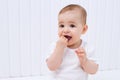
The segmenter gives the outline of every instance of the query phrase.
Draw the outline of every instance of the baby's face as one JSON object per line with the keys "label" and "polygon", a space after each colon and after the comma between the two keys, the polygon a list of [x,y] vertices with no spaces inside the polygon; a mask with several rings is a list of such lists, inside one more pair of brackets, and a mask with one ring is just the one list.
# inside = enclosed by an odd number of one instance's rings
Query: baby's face
{"label": "baby's face", "polygon": [[67,38],[68,40],[68,45],[66,46],[76,45],[78,41],[79,42],[80,41],[80,37],[82,33],[83,27],[81,23],[81,21],[80,16],[81,18],[79,11],[77,10],[73,10],[71,11],[67,11],[63,13],[61,13],[58,17],[58,25],[59,25],[58,29],[58,33],[59,37],[63,36]]}

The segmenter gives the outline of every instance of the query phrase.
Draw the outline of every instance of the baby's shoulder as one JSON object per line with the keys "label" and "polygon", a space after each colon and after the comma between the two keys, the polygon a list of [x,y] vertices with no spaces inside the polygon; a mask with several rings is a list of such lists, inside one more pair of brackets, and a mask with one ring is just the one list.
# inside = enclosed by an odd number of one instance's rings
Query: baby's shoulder
{"label": "baby's shoulder", "polygon": [[88,41],[83,41],[82,45],[83,43],[83,48],[88,52],[93,52],[95,49],[95,45],[87,42]]}

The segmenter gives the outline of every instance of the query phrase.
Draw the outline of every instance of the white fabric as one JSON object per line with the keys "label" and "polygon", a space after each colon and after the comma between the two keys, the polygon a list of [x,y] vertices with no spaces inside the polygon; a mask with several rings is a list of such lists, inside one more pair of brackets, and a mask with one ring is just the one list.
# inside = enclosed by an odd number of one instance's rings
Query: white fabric
{"label": "white fabric", "polygon": [[[88,76],[88,74],[82,70],[82,68],[80,66],[80,61],[79,61],[77,56],[75,52],[75,49],[65,48],[64,53],[63,60],[61,65],[58,70],[54,71],[50,71],[50,76],[53,78],[50,80],[87,80]],[[94,48],[89,46],[86,42],[82,41],[82,43],[80,47],[83,47],[86,51],[86,52],[88,59],[90,59],[94,61],[96,61],[94,52]],[[53,44],[50,49],[50,51],[47,57],[48,58],[51,54],[53,51],[55,47],[55,44]]]}

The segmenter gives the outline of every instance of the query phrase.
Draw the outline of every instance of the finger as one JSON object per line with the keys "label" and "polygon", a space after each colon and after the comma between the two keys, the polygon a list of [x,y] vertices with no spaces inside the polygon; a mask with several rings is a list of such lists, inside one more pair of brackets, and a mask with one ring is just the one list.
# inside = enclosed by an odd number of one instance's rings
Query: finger
{"label": "finger", "polygon": [[75,50],[75,51],[78,55],[80,52],[79,50]]}
{"label": "finger", "polygon": [[79,50],[74,51],[76,52],[77,56],[82,57],[86,56],[85,52],[82,52]]}
{"label": "finger", "polygon": [[66,41],[68,42],[68,39],[64,36],[63,36]]}
{"label": "finger", "polygon": [[61,37],[65,40],[68,40],[63,36]]}
{"label": "finger", "polygon": [[84,54],[77,54],[77,55],[80,60],[85,58]]}
{"label": "finger", "polygon": [[79,49],[75,50],[76,53],[81,53],[85,52],[84,49],[77,48]]}
{"label": "finger", "polygon": [[63,38],[67,43],[68,39],[63,36]]}
{"label": "finger", "polygon": [[67,45],[67,39],[63,36],[61,36],[62,41],[66,43]]}
{"label": "finger", "polygon": [[75,51],[77,55],[84,55],[85,53],[84,52],[76,51]]}
{"label": "finger", "polygon": [[85,53],[85,49],[84,48],[80,48],[77,50],[81,53]]}
{"label": "finger", "polygon": [[81,57],[86,55],[83,53],[79,53],[78,56],[82,56]]}

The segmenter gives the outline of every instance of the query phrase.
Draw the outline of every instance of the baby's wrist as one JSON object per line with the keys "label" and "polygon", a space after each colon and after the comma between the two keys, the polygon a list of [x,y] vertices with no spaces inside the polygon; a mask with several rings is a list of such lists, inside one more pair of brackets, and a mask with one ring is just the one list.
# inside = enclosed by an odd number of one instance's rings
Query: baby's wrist
{"label": "baby's wrist", "polygon": [[81,61],[81,65],[86,65],[88,61],[88,59],[86,57],[85,59]]}
{"label": "baby's wrist", "polygon": [[64,50],[65,46],[61,44],[56,44],[56,49]]}
{"label": "baby's wrist", "polygon": [[59,42],[57,42],[56,46],[61,48],[65,48],[66,46],[66,45]]}

